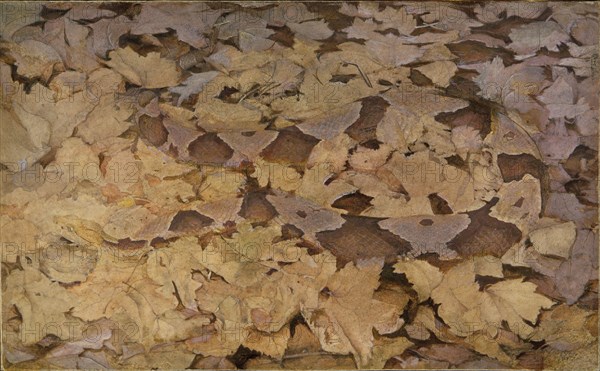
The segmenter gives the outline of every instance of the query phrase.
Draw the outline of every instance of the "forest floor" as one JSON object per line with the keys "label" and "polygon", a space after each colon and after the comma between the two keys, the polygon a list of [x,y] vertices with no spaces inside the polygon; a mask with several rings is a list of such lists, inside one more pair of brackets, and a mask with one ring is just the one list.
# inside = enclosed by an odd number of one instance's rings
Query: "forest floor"
{"label": "forest floor", "polygon": [[5,368],[134,369],[359,369],[598,369],[598,4],[578,2],[442,3],[433,2],[331,3],[0,3],[0,80],[2,87],[0,134],[2,281],[2,359]]}

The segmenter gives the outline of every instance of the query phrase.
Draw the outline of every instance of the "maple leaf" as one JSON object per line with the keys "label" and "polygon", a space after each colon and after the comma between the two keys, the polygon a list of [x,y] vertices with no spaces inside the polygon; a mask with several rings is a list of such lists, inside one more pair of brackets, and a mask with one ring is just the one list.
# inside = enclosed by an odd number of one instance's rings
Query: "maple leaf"
{"label": "maple leaf", "polygon": [[180,74],[177,68],[175,61],[161,58],[159,53],[152,52],[145,56],[138,55],[132,48],[128,47],[124,49],[118,49],[109,53],[110,60],[105,64],[112,68],[132,83],[149,89],[173,86],[179,84]]}
{"label": "maple leaf", "polygon": [[373,329],[381,330],[385,328],[389,332],[393,332],[400,327],[399,316],[402,309],[373,299],[373,293],[379,285],[379,276],[382,266],[381,262],[374,260],[356,263],[357,265],[350,263],[328,280],[326,288],[319,296],[319,300],[314,308],[307,307],[302,310],[303,316],[320,341],[323,349],[331,352],[343,354],[352,353],[358,364],[363,365],[367,364],[372,356],[373,338]]}
{"label": "maple leaf", "polygon": [[477,28],[483,24],[477,20],[470,17],[458,7],[450,3],[440,3],[439,6],[432,7],[431,5],[422,7],[416,7],[412,8],[409,6],[411,13],[420,13],[422,19],[426,25],[431,25],[432,28],[445,31],[448,33],[454,31],[463,37],[471,33],[472,28]]}
{"label": "maple leaf", "polygon": [[[233,353],[242,342],[245,346],[280,358],[284,349],[282,342],[290,336],[286,325],[291,318],[297,314],[304,303],[314,303],[320,289],[324,287],[327,278],[335,272],[335,258],[327,253],[311,256],[300,253],[299,260],[279,268],[272,266],[273,273],[269,275],[261,274],[250,285],[242,287],[236,284],[230,284],[220,279],[203,279],[201,288],[197,292],[199,308],[215,313],[218,322],[213,336],[206,336],[188,341],[190,347],[206,354],[221,356]],[[259,233],[272,233],[265,229],[257,231]],[[251,250],[260,252],[258,248]]]}
{"label": "maple leaf", "polygon": [[[120,255],[118,251],[107,251],[102,254],[95,270],[84,284],[73,287],[68,291],[82,299],[73,305],[72,314],[84,320],[91,321],[101,318],[109,318],[119,323],[120,328],[131,329],[128,340],[143,344],[148,349],[157,343],[184,339],[190,336],[189,329],[181,325],[184,320],[182,313],[174,311],[178,304],[172,282],[178,278],[168,281],[164,275],[170,273],[154,269],[151,265],[147,272],[144,266],[147,259],[143,253],[137,252]],[[200,316],[190,322],[191,326],[200,327],[209,323],[207,318]],[[159,283],[148,277],[148,273],[154,273],[159,275],[154,277]],[[110,276],[105,274],[108,268],[111,272]],[[152,257],[158,259],[156,255]]]}
{"label": "maple leaf", "polygon": [[574,72],[578,76],[588,77],[593,75],[593,69],[590,62],[594,59],[593,54],[595,50],[593,46],[580,46],[574,43],[568,43],[569,51],[573,58],[565,58],[560,60],[559,65],[573,68]]}
{"label": "maple leaf", "polygon": [[271,334],[265,334],[262,332],[254,329],[250,330],[248,335],[242,344],[247,347],[270,357],[277,359],[282,359],[290,337],[290,331],[288,326],[285,326],[278,331]]}
{"label": "maple leaf", "polygon": [[375,31],[379,29],[379,25],[371,19],[363,20],[357,17],[353,20],[353,24],[342,31],[346,32],[349,38],[363,39],[366,40],[372,37]]}
{"label": "maple leaf", "polygon": [[487,330],[500,328],[502,321],[506,321],[511,330],[522,338],[526,338],[535,330],[527,323],[535,323],[541,308],[550,308],[555,302],[539,294],[535,293],[536,285],[519,279],[508,279],[485,287],[483,291],[479,291],[479,286],[475,281],[475,265],[473,261],[466,261],[447,271],[442,281],[432,292],[431,296],[435,302],[441,304],[437,312],[454,333],[460,336],[467,336],[474,331],[487,327]]}
{"label": "maple leaf", "polygon": [[542,68],[534,65],[533,66],[517,64],[505,67],[501,58],[495,57],[491,62],[487,62],[476,68],[481,73],[473,80],[481,90],[478,94],[484,98],[504,105],[506,108],[524,113],[534,110],[540,110],[539,106],[530,96],[536,94],[544,88],[546,83]]}
{"label": "maple leaf", "polygon": [[366,369],[382,369],[392,357],[403,353],[407,349],[414,345],[414,344],[404,337],[399,337],[391,339],[384,337],[374,339],[373,352],[372,357],[364,367]]}
{"label": "maple leaf", "polygon": [[482,145],[482,139],[478,131],[468,126],[459,126],[452,129],[451,139],[456,149],[458,155],[465,159],[466,159],[470,152],[478,152]]}
{"label": "maple leaf", "polygon": [[[387,5],[382,11],[377,7],[372,5],[367,2],[361,2],[356,5],[344,3],[340,9],[340,13],[356,17],[353,26],[347,29],[350,37],[354,37],[356,31],[356,27],[365,24],[361,18],[367,18],[367,22],[372,25],[374,29],[382,31],[393,29],[404,35],[408,35],[412,33],[417,25],[416,19],[412,15],[408,13],[406,8],[402,7],[397,9]],[[369,32],[368,37],[364,38],[370,38],[374,35]],[[378,23],[373,23],[374,19]]]}
{"label": "maple leaf", "polygon": [[[377,3],[304,4],[236,2],[217,4],[152,3],[119,5],[51,3],[33,7],[2,5],[0,80],[2,87],[0,134],[1,189],[0,239],[3,244],[3,334],[14,337],[3,344],[2,354],[10,366],[24,368],[138,368],[324,368],[508,368],[597,369],[597,311],[592,301],[597,290],[597,84],[598,8],[588,3],[475,4]],[[91,340],[83,330],[91,325],[99,335]],[[55,324],[75,325],[75,331],[59,331]]]}
{"label": "maple leaf", "polygon": [[99,101],[97,106],[90,112],[85,121],[78,126],[78,135],[88,143],[92,143],[102,139],[120,135],[128,129],[131,124],[127,121],[133,112],[131,105],[126,102],[116,101],[113,95],[104,95]]}
{"label": "maple leaf", "polygon": [[275,32],[267,27],[267,21],[254,15],[243,11],[239,11],[227,15],[222,22],[224,23],[219,29],[219,39],[226,40],[235,37],[237,44],[242,52],[261,51],[271,48],[276,44],[273,40],[267,39]]}
{"label": "maple leaf", "polygon": [[429,151],[420,151],[408,157],[395,152],[384,167],[400,182],[412,200],[426,198],[432,193],[436,193],[443,198],[454,212],[473,210],[481,206],[482,202],[475,198],[474,184],[469,173],[444,163]]}
{"label": "maple leaf", "polygon": [[475,7],[475,12],[477,15],[479,20],[483,22],[494,22],[514,16],[516,16],[527,19],[536,19],[549,7],[543,3],[527,4],[528,6],[523,8],[519,6],[512,6],[516,4],[503,3],[488,3],[484,5],[479,5]]}

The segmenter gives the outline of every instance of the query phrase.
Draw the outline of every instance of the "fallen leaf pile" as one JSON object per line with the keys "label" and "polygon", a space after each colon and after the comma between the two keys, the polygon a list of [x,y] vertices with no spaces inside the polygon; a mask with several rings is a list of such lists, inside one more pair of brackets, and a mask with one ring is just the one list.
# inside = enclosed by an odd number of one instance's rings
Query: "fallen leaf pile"
{"label": "fallen leaf pile", "polygon": [[397,2],[321,3],[227,2],[65,3],[0,3],[0,79],[2,87],[0,137],[2,280],[2,359],[5,368],[134,369],[382,369],[540,369],[595,370],[598,366],[598,4],[579,2],[485,2],[475,3]]}

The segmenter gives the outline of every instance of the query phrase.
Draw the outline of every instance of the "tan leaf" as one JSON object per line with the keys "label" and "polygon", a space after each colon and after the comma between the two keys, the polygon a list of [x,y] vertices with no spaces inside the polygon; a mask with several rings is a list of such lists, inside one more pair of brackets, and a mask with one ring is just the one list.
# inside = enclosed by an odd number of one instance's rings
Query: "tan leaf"
{"label": "tan leaf", "polygon": [[[17,270],[7,277],[6,284],[10,291],[3,293],[8,300],[4,305],[15,305],[23,319],[20,338],[25,345],[33,345],[47,335],[54,335],[64,340],[68,340],[69,332],[67,331],[69,320],[66,314],[73,307],[77,305],[77,298],[56,282],[53,282],[36,269],[26,267],[24,270]],[[35,329],[35,331],[27,333],[27,329]]]}
{"label": "tan leaf", "polygon": [[450,80],[458,70],[457,66],[453,62],[447,61],[438,61],[416,68],[416,69],[431,80],[436,86],[445,87],[449,87]]}
{"label": "tan leaf", "polygon": [[513,42],[508,46],[517,53],[523,55],[527,55],[536,51],[541,48],[545,48],[551,51],[558,51],[558,46],[563,43],[569,40],[569,36],[564,31],[556,22],[550,21],[545,22],[534,22],[526,24],[512,30],[509,36]]}
{"label": "tan leaf", "polygon": [[[436,303],[440,303],[439,314],[450,327],[454,333],[460,336],[467,336],[464,332],[468,323],[475,324],[473,329],[468,331],[476,331],[482,328],[487,328],[487,331],[501,327],[501,322],[506,321],[513,332],[523,338],[527,338],[533,331],[533,327],[526,323],[535,323],[541,308],[550,308],[555,302],[539,294],[535,293],[536,287],[533,283],[525,282],[521,279],[510,279],[493,284],[480,291],[479,286],[475,281],[475,266],[473,261],[467,261],[453,268],[446,273],[442,282],[432,293],[432,297]],[[473,302],[478,304],[473,306]]]}
{"label": "tan leaf", "polygon": [[204,267],[202,264],[202,249],[195,243],[195,239],[183,238],[176,241],[168,247],[159,250],[155,250],[148,254],[148,261],[145,266],[149,277],[154,281],[161,285],[159,289],[165,297],[176,294],[177,298],[185,308],[195,309],[197,305],[195,300],[196,298],[195,290],[202,284],[192,279],[192,270],[199,270]]}
{"label": "tan leaf", "polygon": [[540,341],[544,340],[551,348],[560,351],[572,351],[584,347],[592,342],[593,334],[587,329],[588,323],[594,321],[594,314],[576,306],[570,306],[563,304],[556,307],[550,311],[544,312],[541,316],[539,327],[536,328],[531,335],[531,339],[535,341]]}
{"label": "tan leaf", "polygon": [[[324,350],[341,354],[353,354],[357,362],[361,365],[367,365],[372,356],[373,338],[373,328],[386,322],[393,323],[398,321],[402,309],[373,299],[373,293],[379,285],[379,275],[382,266],[380,262],[374,261],[363,261],[356,266],[350,263],[329,279],[327,286],[327,290],[323,292],[316,308],[304,308],[302,313],[312,330],[318,337]],[[356,280],[360,276],[360,283]]]}
{"label": "tan leaf", "polygon": [[570,256],[571,250],[576,238],[576,225],[572,222],[566,222],[562,223],[544,223],[530,233],[529,236],[534,249],[540,253],[545,255],[549,255],[567,258]]}
{"label": "tan leaf", "polygon": [[394,265],[394,273],[401,273],[405,274],[409,282],[413,284],[413,286],[419,297],[419,301],[422,302],[429,298],[433,289],[439,285],[443,279],[443,275],[438,268],[435,267],[424,261],[418,260],[401,260]]}
{"label": "tan leaf", "polygon": [[10,47],[12,56],[16,59],[17,73],[31,79],[38,77],[47,82],[52,74],[55,66],[63,69],[61,57],[57,53],[51,46],[35,40],[25,40]]}
{"label": "tan leaf", "polygon": [[133,84],[144,87],[149,89],[166,87],[178,85],[180,78],[180,74],[175,61],[161,58],[159,53],[152,52],[145,56],[138,55],[132,48],[128,47],[124,49],[118,49],[109,53],[109,60],[106,64],[122,75],[126,79]]}

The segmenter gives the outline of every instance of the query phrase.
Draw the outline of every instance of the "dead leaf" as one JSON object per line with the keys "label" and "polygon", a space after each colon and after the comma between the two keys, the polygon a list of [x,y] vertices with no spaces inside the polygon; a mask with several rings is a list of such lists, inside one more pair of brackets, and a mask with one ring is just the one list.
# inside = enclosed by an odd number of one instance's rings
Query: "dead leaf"
{"label": "dead leaf", "polygon": [[412,284],[419,297],[419,301],[422,302],[426,300],[430,297],[432,290],[440,284],[443,278],[443,275],[438,268],[435,267],[424,261],[418,260],[402,260],[394,265],[394,272],[405,274],[407,278]]}
{"label": "dead leaf", "polygon": [[[392,325],[399,320],[399,308],[376,301],[372,301],[373,292],[379,284],[378,279],[382,264],[375,261],[364,261],[355,266],[350,263],[328,281],[326,290],[320,294],[321,296],[316,308],[306,308],[302,313],[312,330],[318,337],[324,350],[342,354],[352,353],[359,364],[364,365],[368,363],[372,356],[371,351],[373,344],[372,328],[381,329],[381,326],[388,323]],[[362,282],[358,285],[353,277],[359,275],[363,277]],[[396,331],[392,329],[387,332]]]}
{"label": "dead leaf", "polygon": [[112,68],[119,73],[130,82],[136,85],[151,89],[177,85],[179,83],[180,75],[175,62],[167,59],[161,58],[159,53],[152,52],[145,56],[138,55],[133,49],[132,48],[118,49],[109,53],[109,60],[106,65]]}
{"label": "dead leaf", "polygon": [[427,76],[436,86],[444,87],[448,87],[451,79],[454,75],[458,69],[454,63],[449,61],[437,61],[415,69]]}
{"label": "dead leaf", "polygon": [[535,52],[541,48],[545,48],[551,51],[558,51],[558,46],[563,43],[569,40],[569,37],[557,23],[550,21],[545,22],[533,22],[522,26],[512,30],[509,36],[513,42],[510,44],[510,48],[519,54],[524,56]]}
{"label": "dead leaf", "polygon": [[[498,282],[480,291],[479,286],[475,281],[474,262],[465,262],[453,268],[446,273],[441,283],[432,292],[432,297],[436,303],[440,303],[439,314],[450,327],[455,334],[461,336],[469,336],[465,331],[467,323],[474,323],[476,327],[468,332],[475,331],[483,328],[495,332],[501,325],[501,321],[506,321],[513,332],[523,338],[530,336],[533,331],[533,327],[525,322],[535,323],[541,308],[549,308],[554,304],[551,300],[535,292],[536,286],[521,279],[510,279]],[[479,303],[474,307],[470,306],[472,302]]]}

